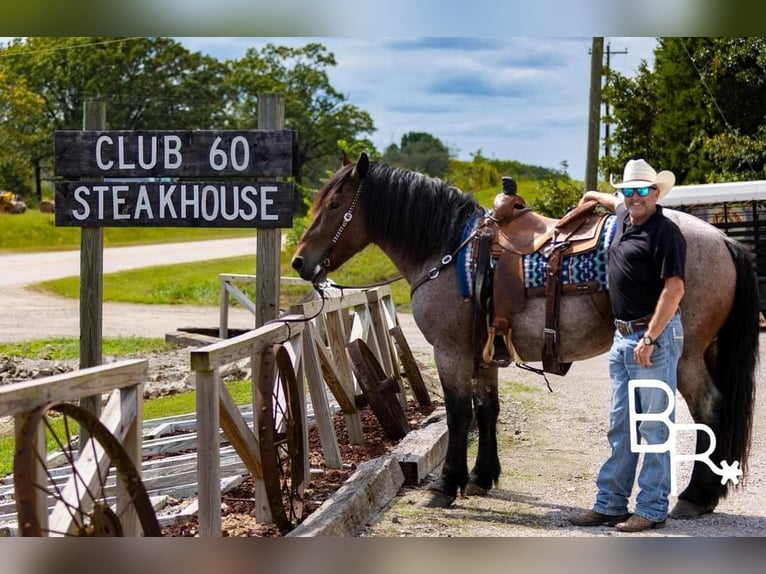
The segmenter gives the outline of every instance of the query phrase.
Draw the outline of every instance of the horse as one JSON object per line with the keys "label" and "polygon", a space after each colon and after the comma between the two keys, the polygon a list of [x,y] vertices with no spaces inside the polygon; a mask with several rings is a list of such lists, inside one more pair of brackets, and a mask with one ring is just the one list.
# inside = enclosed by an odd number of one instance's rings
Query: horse
{"label": "horse", "polygon": [[[427,487],[421,506],[448,507],[461,495],[486,495],[498,482],[501,473],[496,434],[499,407],[497,366],[476,368],[475,305],[459,289],[462,271],[455,262],[466,241],[467,230],[488,211],[452,184],[424,174],[372,161],[363,152],[355,163],[347,160],[322,186],[314,199],[309,224],[299,240],[291,264],[303,279],[320,286],[330,273],[371,243],[379,246],[411,286],[411,311],[417,325],[431,346],[444,396],[449,441],[440,476]],[[664,209],[665,215],[678,225],[687,243],[685,294],[680,306],[685,334],[683,352],[678,365],[677,385],[695,422],[709,426],[717,440],[710,461],[738,461],[744,476],[749,451],[755,394],[755,370],[758,358],[759,306],[756,277],[748,248],[706,222],[685,213]],[[616,329],[607,290],[561,295],[559,333],[563,361],[579,361],[607,352]],[[712,512],[738,481],[722,481],[701,458],[695,460],[688,486],[679,494],[670,516],[686,519]],[[523,310],[511,315],[512,341],[518,358],[531,362],[541,361],[545,297],[528,298]],[[478,450],[473,468],[468,472],[467,451],[469,427],[475,418],[478,434]],[[710,445],[710,435],[697,429],[696,453],[705,453]]]}

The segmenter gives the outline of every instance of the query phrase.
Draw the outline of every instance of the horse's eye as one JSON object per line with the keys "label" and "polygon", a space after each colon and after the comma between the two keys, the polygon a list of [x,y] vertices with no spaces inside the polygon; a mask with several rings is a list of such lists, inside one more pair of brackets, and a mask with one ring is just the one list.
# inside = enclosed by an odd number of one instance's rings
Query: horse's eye
{"label": "horse's eye", "polygon": [[340,204],[339,203],[335,201],[331,201],[329,204],[329,209],[330,209],[334,210],[339,208],[340,206]]}

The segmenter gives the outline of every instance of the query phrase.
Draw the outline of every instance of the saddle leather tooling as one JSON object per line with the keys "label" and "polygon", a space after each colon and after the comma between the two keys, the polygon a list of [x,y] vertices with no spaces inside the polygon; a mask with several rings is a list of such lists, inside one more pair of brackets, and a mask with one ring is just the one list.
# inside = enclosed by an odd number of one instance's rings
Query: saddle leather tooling
{"label": "saddle leather tooling", "polygon": [[[475,294],[477,305],[488,315],[487,339],[483,346],[481,360],[483,364],[501,367],[508,366],[514,358],[510,324],[510,315],[524,310],[526,297],[546,296],[542,354],[544,371],[560,375],[565,375],[571,364],[562,362],[560,352],[559,305],[562,292],[588,293],[596,290],[599,285],[584,283],[562,286],[561,266],[564,256],[587,253],[597,247],[608,213],[600,214],[592,213],[598,202],[589,201],[569,212],[561,219],[548,218],[531,211],[516,193],[515,184],[512,179],[503,177],[503,191],[494,198],[492,213],[481,222],[478,229],[478,239],[473,246],[476,260],[476,279]],[[540,252],[547,258],[544,288],[525,289],[522,256]]]}

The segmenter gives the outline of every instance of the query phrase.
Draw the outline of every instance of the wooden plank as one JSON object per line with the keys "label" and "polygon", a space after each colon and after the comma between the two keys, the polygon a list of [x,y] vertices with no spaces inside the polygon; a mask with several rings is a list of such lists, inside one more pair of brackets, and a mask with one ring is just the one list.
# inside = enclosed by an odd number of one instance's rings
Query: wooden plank
{"label": "wooden plank", "polygon": [[[348,395],[354,398],[357,394],[349,358],[346,349],[347,342],[346,333],[340,310],[325,313],[324,322],[329,346],[341,381]],[[365,439],[360,417],[358,411],[344,415],[350,443],[355,444],[363,444]]]}
{"label": "wooden plank", "polygon": [[[79,368],[85,368],[102,364],[102,334],[103,312],[102,306],[103,292],[103,228],[87,228],[80,231],[80,268],[79,323],[80,328],[79,351]],[[83,106],[83,130],[82,134],[90,130],[104,129],[106,125],[106,106],[104,102],[86,101]],[[101,397],[97,395],[80,397],[79,406],[98,417],[101,411]],[[83,432],[83,438],[87,438]]]}
{"label": "wooden plank", "polygon": [[220,511],[220,466],[219,453],[220,443],[219,438],[220,418],[219,377],[217,371],[197,371],[196,376],[196,408],[198,423],[198,475],[200,510],[199,519],[200,537],[222,537],[222,525]]}
{"label": "wooden plank", "polygon": [[8,385],[0,386],[0,416],[8,416],[31,411],[50,402],[76,400],[84,396],[99,395],[118,389],[132,386],[148,380],[148,361],[144,359],[132,359],[61,374]]}
{"label": "wooden plank", "polygon": [[140,177],[289,177],[298,173],[297,156],[297,132],[290,130],[196,130],[192,131],[128,130],[102,131],[61,131],[54,132],[54,175],[68,177],[94,176],[135,178]]}
{"label": "wooden plank", "polygon": [[[190,354],[191,369],[195,371],[204,371],[218,368],[250,356],[269,346],[287,339],[287,338],[303,331],[305,323],[299,322],[284,323],[280,322],[274,322],[238,336],[197,349],[191,349]],[[303,317],[292,315],[282,317],[289,320],[300,319]]]}
{"label": "wooden plank", "polygon": [[322,313],[329,313],[343,309],[366,303],[366,293],[362,291],[345,290],[342,296],[329,297],[324,300],[315,300],[291,306],[291,313],[301,314],[310,317]]}
{"label": "wooden plank", "polygon": [[340,406],[344,414],[353,414],[357,412],[357,408],[353,397],[349,396],[347,391],[334,364],[334,361],[328,349],[326,349],[322,341],[315,337],[311,337],[314,341],[324,380],[336,400]]}
{"label": "wooden plank", "polygon": [[315,422],[322,447],[325,463],[328,468],[342,468],[342,461],[333,423],[332,416],[322,382],[322,374],[312,335],[313,325],[309,324],[308,329],[303,338],[303,364],[315,415]]}
{"label": "wooden plank", "polygon": [[381,367],[386,374],[394,377],[399,388],[397,398],[402,408],[407,408],[407,400],[398,362],[398,358],[395,351],[390,337],[380,299],[380,293],[376,290],[372,290],[368,292],[368,305],[372,326],[379,347]]}
{"label": "wooden plank", "polygon": [[56,181],[55,186],[55,225],[59,227],[77,227],[98,229],[104,227],[193,227],[216,228],[250,228],[269,229],[278,234],[277,228],[288,228],[292,226],[292,208],[294,192],[292,183],[280,181],[268,182],[231,182],[209,181],[159,182],[116,181]]}
{"label": "wooden plank", "polygon": [[232,398],[227,388],[222,385],[220,389],[221,424],[225,434],[247,467],[250,473],[256,478],[262,478],[263,476],[258,440],[251,429],[247,424]]}

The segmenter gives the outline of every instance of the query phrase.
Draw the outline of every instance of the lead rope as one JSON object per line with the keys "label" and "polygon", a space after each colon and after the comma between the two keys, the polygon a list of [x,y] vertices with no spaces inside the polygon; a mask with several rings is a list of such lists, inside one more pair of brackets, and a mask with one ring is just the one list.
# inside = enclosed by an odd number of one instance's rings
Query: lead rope
{"label": "lead rope", "polygon": [[521,369],[529,371],[542,376],[543,377],[550,392],[553,392],[553,390],[548,379],[544,370],[532,366],[527,364],[522,364],[516,363],[516,366]]}

